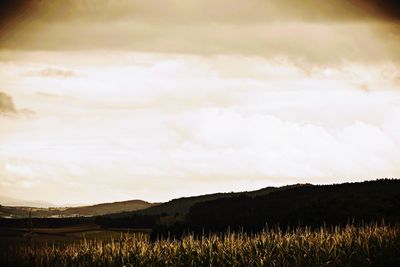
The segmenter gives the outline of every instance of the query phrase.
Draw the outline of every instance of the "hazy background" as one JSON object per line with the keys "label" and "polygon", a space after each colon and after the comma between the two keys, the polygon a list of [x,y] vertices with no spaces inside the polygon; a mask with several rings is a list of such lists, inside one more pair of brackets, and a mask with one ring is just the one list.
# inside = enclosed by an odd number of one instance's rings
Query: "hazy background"
{"label": "hazy background", "polygon": [[308,182],[327,183],[362,180],[383,177],[400,177],[400,61],[399,30],[400,6],[394,1],[292,1],[288,0],[212,1],[104,1],[17,1],[0,6],[0,91],[12,98],[16,108],[10,109],[5,95],[0,95],[0,196],[45,201],[57,204],[74,203],[91,203],[139,198],[150,201],[163,201],[176,197],[212,192],[248,190],[266,186]]}

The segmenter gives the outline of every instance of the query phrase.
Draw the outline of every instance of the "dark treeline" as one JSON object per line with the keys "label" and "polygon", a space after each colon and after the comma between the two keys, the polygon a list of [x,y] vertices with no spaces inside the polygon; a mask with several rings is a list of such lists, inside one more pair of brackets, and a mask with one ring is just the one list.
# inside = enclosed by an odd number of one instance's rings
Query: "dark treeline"
{"label": "dark treeline", "polygon": [[300,187],[270,193],[266,195],[253,197],[243,196],[219,199],[196,204],[190,210],[186,219],[187,224],[193,231],[221,231],[229,227],[233,230],[260,230],[268,225],[293,226],[301,225],[312,226],[318,226],[323,224],[332,225],[345,224],[351,222],[369,222],[373,221],[400,222],[400,180],[388,180],[383,180],[360,183],[349,183],[343,184]]}
{"label": "dark treeline", "polygon": [[281,191],[272,192],[268,194],[254,197],[243,195],[230,198],[224,198],[198,203],[192,206],[184,223],[178,223],[168,227],[161,225],[154,229],[154,236],[173,235],[178,236],[186,232],[198,234],[210,232],[224,232],[228,229],[235,231],[256,232],[266,228],[278,226],[282,229],[290,227],[308,226],[312,227],[367,223],[374,222],[389,224],[400,223],[400,180],[394,179],[385,179],[360,183],[349,183],[333,185],[308,186],[291,188]]}
{"label": "dark treeline", "polygon": [[155,228],[158,223],[159,225],[160,221],[160,216],[156,215],[131,215],[128,217],[115,218],[104,216],[100,216],[95,218],[95,223],[105,228],[130,228],[134,229],[147,228]]}

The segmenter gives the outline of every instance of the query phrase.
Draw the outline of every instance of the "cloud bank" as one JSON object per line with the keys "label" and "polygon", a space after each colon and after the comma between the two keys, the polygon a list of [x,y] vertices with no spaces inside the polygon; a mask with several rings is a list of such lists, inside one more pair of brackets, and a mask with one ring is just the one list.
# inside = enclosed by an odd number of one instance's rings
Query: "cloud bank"
{"label": "cloud bank", "polygon": [[[0,74],[5,85],[14,86],[13,92],[20,104],[38,111],[38,116],[31,120],[2,120],[0,127],[0,194],[23,198],[27,191],[32,199],[40,199],[45,192],[48,199],[60,205],[74,199],[80,203],[86,203],[139,198],[152,201],[163,201],[180,196],[215,192],[248,190],[273,185],[282,185],[301,182],[324,183],[355,181],[380,177],[397,177],[400,173],[399,159],[400,155],[400,95],[398,89],[398,70],[395,64],[367,65],[348,63],[338,68],[329,67],[305,69],[288,61],[272,61],[261,57],[223,56],[207,58],[201,56],[110,53],[107,59],[113,62],[104,66],[98,63],[97,54],[70,53],[62,67],[84,74],[70,78],[26,75],[27,71],[38,71],[49,68],[59,68],[61,54],[51,53],[52,57],[44,57],[45,52],[24,57],[29,62],[3,63]],[[50,58],[45,67],[42,58]],[[97,184],[96,193],[91,189]]]}
{"label": "cloud bank", "polygon": [[[309,62],[315,64],[336,64],[346,60],[351,60],[367,62],[399,61],[400,52],[398,47],[399,39],[399,4],[391,0],[379,1],[366,0],[362,1],[320,1],[316,0],[296,1],[283,0],[264,1],[260,0],[246,1],[239,1],[234,5],[228,0],[212,1],[178,1],[174,0],[162,1],[67,1],[51,1],[43,0],[34,2],[24,7],[5,8],[6,18],[21,18],[21,22],[15,30],[5,31],[0,35],[0,48],[7,50],[91,51],[95,50],[110,51],[128,51],[160,53],[191,54],[209,56],[221,54],[232,54],[248,56],[277,57],[287,57],[292,60]],[[31,9],[31,17],[25,19],[20,13]],[[7,23],[3,22],[3,28],[7,29]]]}

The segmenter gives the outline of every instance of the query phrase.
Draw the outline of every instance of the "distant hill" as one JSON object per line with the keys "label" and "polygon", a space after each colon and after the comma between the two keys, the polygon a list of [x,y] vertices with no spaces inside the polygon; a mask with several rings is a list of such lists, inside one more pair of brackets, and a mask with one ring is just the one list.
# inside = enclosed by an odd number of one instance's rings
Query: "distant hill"
{"label": "distant hill", "polygon": [[291,188],[303,187],[308,186],[313,186],[310,184],[297,184],[293,185],[279,187],[268,187],[253,191],[236,192],[224,193],[218,193],[189,197],[184,197],[176,199],[154,206],[144,209],[143,209],[130,213],[111,214],[112,217],[125,217],[133,214],[142,215],[175,215],[179,214],[183,215],[187,213],[192,206],[197,203],[219,199],[224,198],[228,198],[237,196],[242,195],[253,197],[261,195],[265,195],[276,191],[285,190]]}
{"label": "distant hill", "polygon": [[37,200],[25,200],[7,197],[4,197],[0,196],[0,205],[7,206],[13,206],[22,207],[20,206],[29,207],[35,207],[42,208],[55,207],[55,205],[51,203],[43,201]]}
{"label": "distant hill", "polygon": [[110,203],[106,203],[88,206],[72,207],[54,207],[48,208],[26,207],[22,207],[0,206],[0,217],[5,218],[24,218],[28,217],[31,211],[32,217],[50,218],[54,218],[75,217],[80,217],[78,216],[86,217],[102,215],[114,213],[126,212],[130,212],[151,207],[158,204],[154,203],[150,203],[145,201],[139,200],[131,200],[127,201],[118,202]]}

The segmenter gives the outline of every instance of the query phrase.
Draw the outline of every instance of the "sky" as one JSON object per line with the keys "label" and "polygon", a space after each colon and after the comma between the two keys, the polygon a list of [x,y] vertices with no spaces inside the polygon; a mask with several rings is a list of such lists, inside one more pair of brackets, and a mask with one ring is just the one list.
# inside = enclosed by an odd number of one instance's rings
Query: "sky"
{"label": "sky", "polygon": [[327,1],[259,0],[213,0],[195,1],[83,0],[61,1],[39,0],[27,1],[18,0],[0,5],[0,13],[0,196],[30,200],[43,200],[57,205],[86,204],[134,199],[157,202],[179,197],[218,192],[242,191],[298,183],[325,184],[400,176],[400,6],[396,1],[348,0]]}

